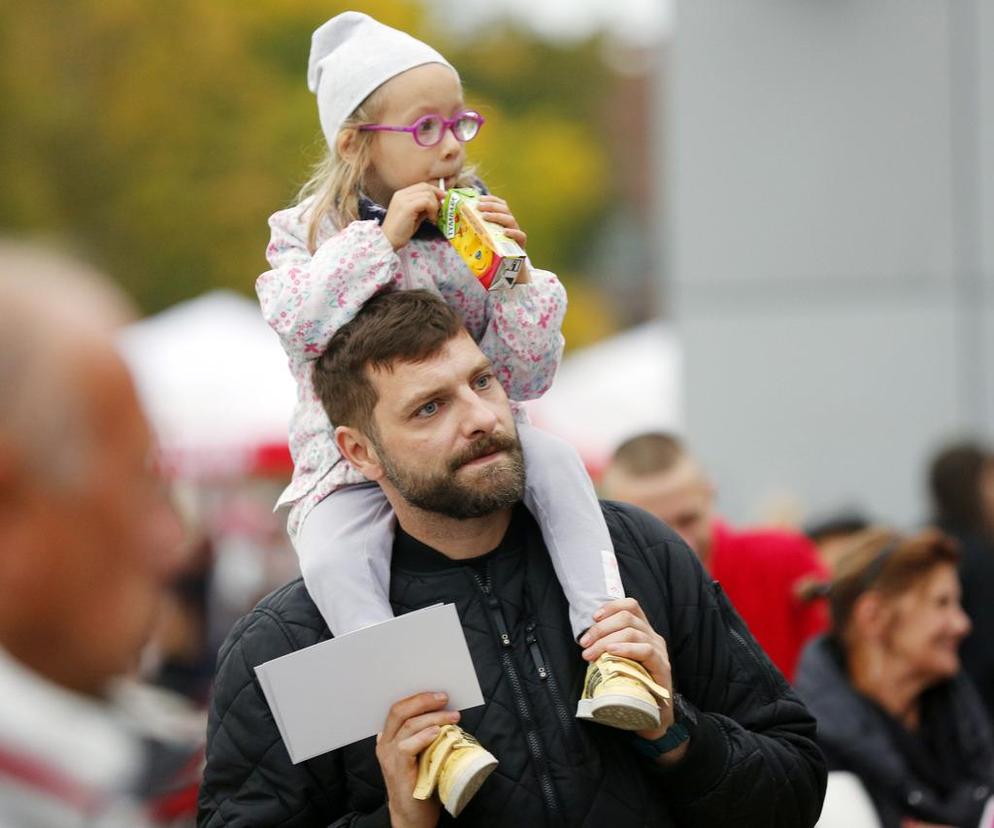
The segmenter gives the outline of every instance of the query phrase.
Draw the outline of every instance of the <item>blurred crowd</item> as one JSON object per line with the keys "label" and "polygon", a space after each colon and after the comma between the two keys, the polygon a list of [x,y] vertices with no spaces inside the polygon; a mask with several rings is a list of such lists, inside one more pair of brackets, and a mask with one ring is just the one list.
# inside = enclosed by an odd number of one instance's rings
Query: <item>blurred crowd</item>
{"label": "blurred crowd", "polygon": [[[642,434],[619,447],[603,481],[604,494],[643,506],[681,534],[728,596],[768,656],[795,687],[818,721],[820,744],[831,770],[822,824],[826,826],[991,826],[994,757],[990,718],[994,699],[994,651],[989,644],[994,619],[994,453],[980,442],[960,441],[938,451],[926,471],[934,511],[914,532],[902,533],[855,512],[841,513],[806,527],[805,532],[771,529],[742,531],[731,528],[715,516],[715,485],[679,440],[668,434]],[[860,822],[858,795],[866,798],[866,822]],[[909,807],[930,821],[902,818]]]}
{"label": "blurred crowd", "polygon": [[[217,648],[233,622],[267,592],[297,575],[280,518],[270,512],[279,481],[257,481],[207,493],[165,480],[156,464],[154,442],[114,339],[132,308],[104,279],[71,259],[8,242],[0,252],[0,530],[0,689],[0,811],[16,825],[193,825],[203,753],[204,717]],[[909,805],[932,819],[902,826],[978,826],[992,796],[994,757],[990,720],[994,712],[994,570],[994,453],[980,441],[962,441],[941,449],[924,472],[934,508],[913,531],[898,531],[855,511],[832,515],[802,529],[734,527],[718,515],[716,482],[677,435],[649,432],[620,445],[600,482],[602,496],[637,504],[666,522],[690,546],[784,677],[791,682],[819,721],[819,738],[831,770],[855,778],[883,825]],[[831,782],[825,819],[837,810]]]}

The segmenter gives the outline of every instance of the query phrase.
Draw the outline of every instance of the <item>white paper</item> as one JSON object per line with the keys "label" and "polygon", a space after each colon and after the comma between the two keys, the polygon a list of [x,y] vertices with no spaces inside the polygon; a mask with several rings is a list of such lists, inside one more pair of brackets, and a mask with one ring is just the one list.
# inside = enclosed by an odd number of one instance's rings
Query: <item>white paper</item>
{"label": "white paper", "polygon": [[448,708],[461,710],[483,704],[483,697],[455,606],[448,603],[421,609],[295,652],[256,666],[256,673],[292,761],[297,763],[328,751],[373,736],[382,729],[390,707],[400,699],[424,691],[448,693]]}
{"label": "white paper", "polygon": [[994,796],[988,799],[987,804],[979,824],[979,828],[994,828]]}

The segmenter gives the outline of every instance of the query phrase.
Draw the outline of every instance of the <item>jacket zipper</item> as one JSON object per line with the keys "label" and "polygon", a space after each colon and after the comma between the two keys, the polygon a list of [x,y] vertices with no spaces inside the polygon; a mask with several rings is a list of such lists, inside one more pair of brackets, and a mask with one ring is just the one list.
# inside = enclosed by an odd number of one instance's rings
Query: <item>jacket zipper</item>
{"label": "jacket zipper", "polygon": [[477,571],[471,570],[472,577],[483,595],[485,603],[497,630],[503,669],[508,678],[520,718],[525,727],[526,740],[537,770],[537,776],[546,806],[557,822],[561,819],[561,809],[539,736],[517,671],[511,655],[511,642],[502,610],[499,601],[492,591],[488,564],[486,577],[482,577]]}
{"label": "jacket zipper", "polygon": [[540,680],[548,690],[568,744],[572,751],[579,752],[581,748],[574,717],[570,715],[569,710],[565,704],[555,676],[545,663],[544,655],[537,637],[536,631],[537,623],[533,620],[526,625],[526,641]]}
{"label": "jacket zipper", "polygon": [[748,660],[753,662],[763,677],[763,682],[768,694],[768,699],[775,699],[777,695],[777,689],[775,683],[761,657],[757,655],[753,649],[736,627],[736,620],[728,610],[730,603],[718,581],[712,581],[712,587],[718,602],[720,613],[728,629],[732,639],[743,652]]}

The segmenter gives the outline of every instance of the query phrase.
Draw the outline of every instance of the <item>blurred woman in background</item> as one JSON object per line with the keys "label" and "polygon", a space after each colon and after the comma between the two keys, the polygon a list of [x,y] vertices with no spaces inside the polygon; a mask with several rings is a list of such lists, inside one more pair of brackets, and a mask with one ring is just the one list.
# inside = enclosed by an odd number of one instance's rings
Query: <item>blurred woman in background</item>
{"label": "blurred woman in background", "polygon": [[972,685],[961,672],[958,649],[971,624],[961,607],[955,543],[935,529],[906,538],[884,529],[870,529],[855,538],[849,551],[839,559],[829,593],[833,631],[812,641],[801,658],[796,687],[818,721],[818,738],[831,770],[850,771],[860,779],[872,799],[884,828],[948,826],[976,828],[994,787],[994,748],[986,713]]}

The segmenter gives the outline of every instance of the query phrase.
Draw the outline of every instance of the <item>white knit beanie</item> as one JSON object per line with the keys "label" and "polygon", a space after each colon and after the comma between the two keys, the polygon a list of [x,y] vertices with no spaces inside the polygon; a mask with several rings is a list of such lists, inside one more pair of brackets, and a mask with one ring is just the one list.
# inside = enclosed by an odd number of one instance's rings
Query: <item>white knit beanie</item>
{"label": "white knit beanie", "polygon": [[348,11],[333,17],[314,32],[308,67],[308,87],[317,95],[320,123],[329,146],[334,147],[340,127],[365,98],[382,84],[404,71],[429,63],[440,63],[454,69],[442,55],[424,43],[403,32],[385,25],[363,13]]}

